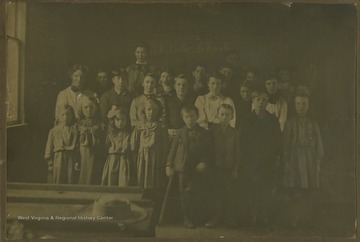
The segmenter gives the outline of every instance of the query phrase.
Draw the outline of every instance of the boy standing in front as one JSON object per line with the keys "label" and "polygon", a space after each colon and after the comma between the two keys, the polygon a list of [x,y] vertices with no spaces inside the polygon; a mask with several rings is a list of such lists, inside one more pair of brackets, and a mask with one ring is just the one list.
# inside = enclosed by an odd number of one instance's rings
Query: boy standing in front
{"label": "boy standing in front", "polygon": [[184,226],[188,228],[194,228],[195,226],[194,222],[195,218],[194,214],[197,208],[194,195],[198,194],[199,190],[199,182],[204,175],[211,162],[213,155],[211,151],[213,150],[212,146],[213,146],[211,133],[200,127],[196,122],[199,116],[198,111],[194,106],[187,106],[182,108],[181,113],[182,118],[185,124],[177,133],[172,144],[168,157],[166,171],[167,176],[171,176],[174,172],[178,175],[181,202],[184,218]]}

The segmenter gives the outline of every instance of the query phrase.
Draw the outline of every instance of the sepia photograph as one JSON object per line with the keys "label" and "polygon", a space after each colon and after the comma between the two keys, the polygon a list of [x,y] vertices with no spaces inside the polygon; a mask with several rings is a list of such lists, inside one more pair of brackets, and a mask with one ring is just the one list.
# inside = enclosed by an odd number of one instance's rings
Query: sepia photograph
{"label": "sepia photograph", "polygon": [[357,119],[357,40],[359,7],[352,1],[325,2],[297,1],[291,2],[195,1],[120,1],[116,2],[8,1],[4,4],[6,12],[5,22],[6,46],[5,63],[6,79],[0,94],[6,99],[5,148],[0,150],[1,157],[5,157],[4,200],[3,235],[8,240],[106,239],[125,240],[130,238],[171,239],[222,239],[239,240],[249,238],[276,241],[281,238],[298,241],[311,238],[358,239],[357,210],[357,149],[356,145]]}

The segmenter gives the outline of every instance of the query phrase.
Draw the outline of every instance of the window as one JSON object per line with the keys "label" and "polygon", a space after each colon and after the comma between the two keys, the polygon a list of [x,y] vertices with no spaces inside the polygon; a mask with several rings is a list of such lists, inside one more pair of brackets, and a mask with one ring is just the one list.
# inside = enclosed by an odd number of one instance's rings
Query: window
{"label": "window", "polygon": [[7,126],[22,124],[24,123],[24,58],[25,36],[26,15],[25,8],[25,3],[18,3],[8,2],[7,7],[6,33],[7,35],[7,57],[6,62],[7,84]]}

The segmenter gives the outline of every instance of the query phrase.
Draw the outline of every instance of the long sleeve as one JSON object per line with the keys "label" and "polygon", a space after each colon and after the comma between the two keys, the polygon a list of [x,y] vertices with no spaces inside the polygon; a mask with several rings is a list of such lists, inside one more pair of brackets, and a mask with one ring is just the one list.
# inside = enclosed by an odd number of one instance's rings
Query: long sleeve
{"label": "long sleeve", "polygon": [[138,111],[138,106],[137,108],[138,104],[137,105],[138,101],[138,98],[134,98],[132,102],[130,108],[130,119],[131,125],[132,127],[136,127],[137,124],[139,120],[138,119],[137,115]]}
{"label": "long sleeve", "polygon": [[323,143],[322,140],[319,127],[317,123],[314,123],[314,126],[316,138],[316,147],[317,157],[319,160],[323,160],[322,159],[324,155]]}
{"label": "long sleeve", "polygon": [[130,146],[132,151],[134,152],[138,152],[140,140],[140,133],[141,131],[137,128],[135,127],[131,135]]}
{"label": "long sleeve", "polygon": [[280,111],[279,118],[280,128],[282,132],[284,129],[285,124],[287,119],[288,109],[288,105],[286,101],[287,100],[281,100],[280,103]]}
{"label": "long sleeve", "polygon": [[228,97],[227,97],[224,102],[224,103],[228,104],[233,108],[234,112],[233,118],[230,122],[230,126],[234,128],[235,128],[236,122],[236,111],[234,103],[232,99]]}
{"label": "long sleeve", "polygon": [[175,156],[176,154],[179,143],[180,136],[180,132],[178,132],[175,137],[171,145],[171,147],[168,155],[167,158],[166,166],[171,167],[175,166],[174,165]]}
{"label": "long sleeve", "polygon": [[161,108],[162,115],[160,116],[159,120],[162,124],[167,125],[167,118],[168,118],[166,107],[166,101],[163,97],[160,97],[156,98],[159,102],[161,106],[162,107],[158,107]]}
{"label": "long sleeve", "polygon": [[205,97],[203,96],[198,96],[195,102],[195,107],[198,109],[199,113],[199,117],[197,121],[198,124],[202,127],[206,129],[208,128],[207,118],[206,114],[205,105]]}
{"label": "long sleeve", "polygon": [[283,136],[283,160],[284,162],[288,162],[290,158],[289,156],[290,152],[290,148],[291,144],[290,145],[291,139],[291,127],[290,122],[286,122],[284,127]]}
{"label": "long sleeve", "polygon": [[[55,108],[55,120],[59,119],[58,118],[58,108],[61,104],[62,105],[68,104],[66,98],[64,94],[64,91],[62,91],[58,94],[56,103]],[[74,110],[75,112],[77,111],[75,110]],[[76,117],[76,114],[75,115]]]}
{"label": "long sleeve", "polygon": [[53,130],[50,130],[48,136],[47,142],[46,145],[44,157],[47,162],[48,160],[48,165],[51,166],[53,165],[53,161],[52,161],[54,150],[54,141]]}
{"label": "long sleeve", "polygon": [[105,94],[103,94],[100,99],[100,108],[101,118],[103,121],[107,121],[107,115],[110,109],[111,108],[109,103],[107,99]]}

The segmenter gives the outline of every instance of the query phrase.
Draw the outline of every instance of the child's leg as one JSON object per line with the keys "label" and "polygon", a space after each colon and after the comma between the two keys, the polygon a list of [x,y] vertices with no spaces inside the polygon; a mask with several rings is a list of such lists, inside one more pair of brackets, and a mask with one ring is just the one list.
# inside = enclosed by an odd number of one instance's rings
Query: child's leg
{"label": "child's leg", "polygon": [[181,203],[182,209],[184,216],[184,222],[185,226],[190,227],[194,227],[193,220],[194,222],[194,211],[193,206],[194,206],[193,202],[193,198],[192,189],[190,178],[189,176],[182,173],[178,173],[179,182],[179,186]]}

